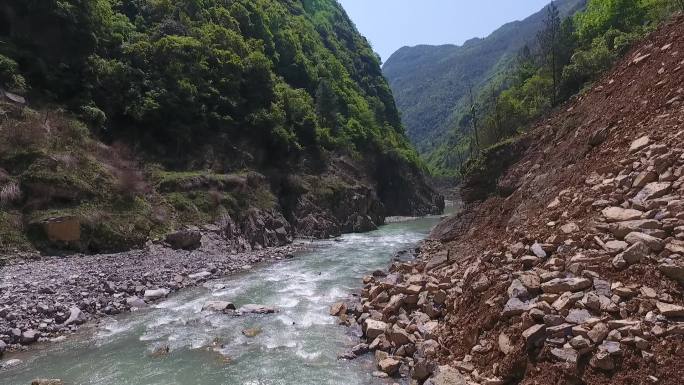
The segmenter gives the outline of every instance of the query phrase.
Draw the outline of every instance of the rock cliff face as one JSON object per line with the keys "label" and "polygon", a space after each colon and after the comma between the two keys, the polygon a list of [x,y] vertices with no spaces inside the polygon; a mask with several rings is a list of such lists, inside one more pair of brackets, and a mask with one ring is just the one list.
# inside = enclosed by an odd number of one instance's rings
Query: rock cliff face
{"label": "rock cliff face", "polygon": [[414,263],[395,263],[386,277],[380,273],[364,278],[365,286],[359,302],[347,305],[342,320],[362,327],[369,349],[375,350],[379,368],[387,374],[406,373],[417,384],[626,384],[637,383],[680,384],[684,365],[684,131],[684,20],[681,16],[654,33],[627,55],[614,71],[598,81],[593,88],[571,102],[530,132],[530,145],[522,156],[497,182],[504,194],[491,197],[437,226]]}

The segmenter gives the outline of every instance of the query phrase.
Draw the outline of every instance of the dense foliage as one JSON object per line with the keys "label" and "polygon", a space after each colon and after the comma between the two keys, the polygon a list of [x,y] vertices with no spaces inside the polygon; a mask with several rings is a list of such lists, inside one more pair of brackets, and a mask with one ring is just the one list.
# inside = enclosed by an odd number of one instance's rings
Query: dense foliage
{"label": "dense foliage", "polygon": [[240,164],[258,167],[281,166],[294,163],[304,157],[317,157],[325,150],[338,150],[354,154],[379,153],[416,164],[417,157],[406,141],[390,89],[381,74],[378,58],[335,0],[7,0],[0,9],[0,55],[0,83],[7,89],[30,93],[32,99],[65,104],[90,124],[99,135],[140,145],[164,159],[184,162],[200,154],[213,154],[212,159],[240,159]]}
{"label": "dense foliage", "polygon": [[[408,136],[433,167],[448,156],[449,148],[444,148],[441,154],[439,148],[449,142],[456,144],[463,142],[457,137],[448,137],[449,133],[458,125],[469,108],[470,87],[476,97],[496,75],[508,68],[519,49],[535,39],[536,34],[543,26],[545,12],[540,12],[523,20],[507,24],[483,39],[471,39],[461,46],[452,45],[405,47],[393,54],[383,66],[383,71],[389,80],[407,129]],[[557,2],[561,16],[571,15],[585,5],[585,0],[563,0]],[[457,162],[458,156],[454,154],[453,159]]]}
{"label": "dense foliage", "polygon": [[525,130],[530,123],[555,106],[581,91],[611,66],[635,41],[654,28],[658,22],[682,6],[676,2],[660,0],[590,0],[584,10],[564,19],[555,2],[544,10],[541,27],[533,41],[518,51],[499,72],[486,82],[472,100],[466,100],[461,108],[457,110],[457,118],[448,137],[427,155],[427,161],[437,175],[451,175],[468,174],[481,151]]}
{"label": "dense foliage", "polygon": [[[538,34],[538,40],[533,49],[526,47],[518,55],[510,70],[500,74],[482,93],[474,104],[474,113],[466,117],[466,121],[475,117],[480,122],[477,126],[462,127],[458,130],[461,136],[464,128],[470,132],[466,145],[460,141],[460,147],[452,147],[453,151],[458,152],[461,160],[501,141],[511,137],[524,130],[529,123],[560,103],[584,89],[612,65],[635,41],[654,28],[660,20],[682,6],[674,2],[655,0],[590,0],[585,10],[562,21],[553,2],[546,10],[544,26]],[[451,167],[460,165],[452,162]]]}

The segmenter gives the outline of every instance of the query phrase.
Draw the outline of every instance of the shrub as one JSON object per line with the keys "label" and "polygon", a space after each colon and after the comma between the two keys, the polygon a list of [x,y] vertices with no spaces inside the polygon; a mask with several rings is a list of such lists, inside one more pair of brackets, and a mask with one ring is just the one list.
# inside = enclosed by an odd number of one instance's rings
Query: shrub
{"label": "shrub", "polygon": [[16,182],[9,182],[3,186],[0,190],[0,207],[8,207],[13,205],[21,200],[22,194],[21,190],[19,186]]}

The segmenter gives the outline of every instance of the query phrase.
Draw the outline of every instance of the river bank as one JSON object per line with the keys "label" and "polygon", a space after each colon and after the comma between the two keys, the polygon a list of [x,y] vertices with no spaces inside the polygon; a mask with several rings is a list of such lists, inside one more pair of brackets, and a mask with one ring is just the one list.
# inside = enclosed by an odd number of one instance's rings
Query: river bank
{"label": "river bank", "polygon": [[[345,235],[337,239],[307,243],[308,248],[292,259],[286,259],[274,264],[262,264],[223,278],[209,280],[192,288],[178,291],[140,311],[104,317],[92,328],[84,329],[63,343],[42,345],[25,353],[11,353],[5,359],[22,359],[22,364],[4,371],[0,377],[0,385],[29,384],[33,378],[60,378],[68,384],[88,385],[119,384],[171,385],[232,383],[239,384],[337,384],[372,385],[385,383],[372,375],[373,361],[370,355],[353,361],[339,360],[337,356],[358,343],[358,334],[341,325],[335,317],[329,315],[330,305],[357,293],[359,279],[367,273],[384,268],[396,257],[405,258],[401,251],[414,248],[438,221],[440,217],[429,217],[388,225],[370,233]],[[230,301],[238,308],[253,303],[275,308],[277,313],[234,315],[202,310],[211,301]],[[161,348],[164,354],[155,354]]]}
{"label": "river bank", "polygon": [[256,264],[293,258],[294,254],[307,248],[306,243],[300,242],[285,246],[240,253],[233,252],[231,246],[221,237],[206,232],[203,236],[202,247],[194,251],[175,250],[162,244],[150,244],[144,249],[114,254],[91,255],[79,255],[67,257],[46,257],[36,260],[20,261],[4,267],[0,276],[0,352],[26,350],[29,345],[39,342],[57,342],[74,333],[84,324],[92,324],[103,318],[146,307],[155,302],[165,298],[171,293],[238,272],[250,270]]}

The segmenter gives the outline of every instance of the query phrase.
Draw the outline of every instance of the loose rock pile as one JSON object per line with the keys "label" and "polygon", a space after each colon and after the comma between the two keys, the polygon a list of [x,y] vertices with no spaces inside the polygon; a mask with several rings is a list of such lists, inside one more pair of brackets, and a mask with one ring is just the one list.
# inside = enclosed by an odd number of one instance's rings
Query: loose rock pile
{"label": "loose rock pile", "polygon": [[392,265],[387,276],[366,277],[360,303],[337,307],[342,322],[362,327],[368,349],[375,352],[378,368],[385,375],[410,377],[412,383],[441,384],[681,384],[684,368],[684,122],[684,18],[679,18],[650,37],[644,45],[634,49],[616,71],[535,130],[533,145],[500,181],[512,195],[492,198],[443,223],[422,246],[420,257],[413,263]]}

